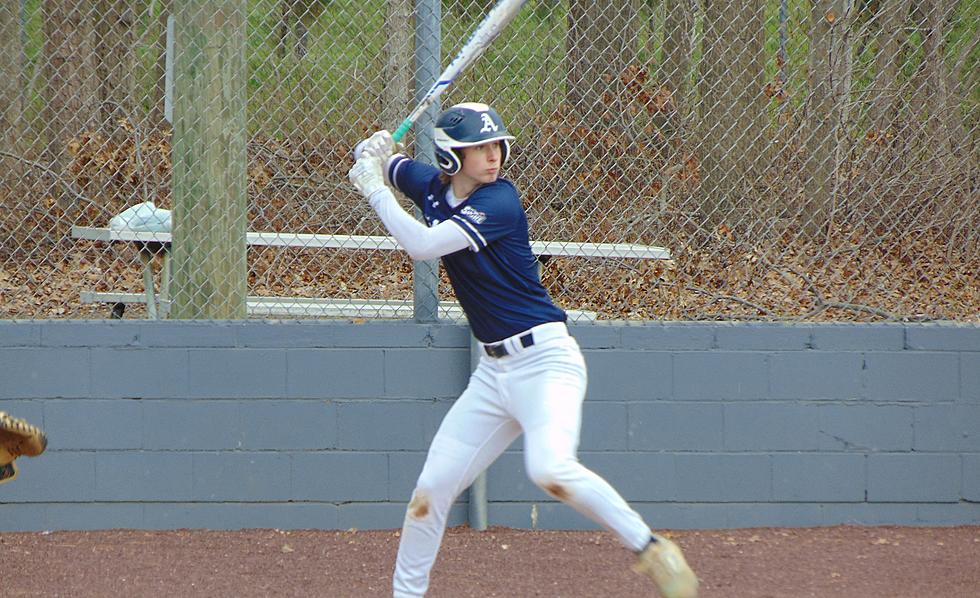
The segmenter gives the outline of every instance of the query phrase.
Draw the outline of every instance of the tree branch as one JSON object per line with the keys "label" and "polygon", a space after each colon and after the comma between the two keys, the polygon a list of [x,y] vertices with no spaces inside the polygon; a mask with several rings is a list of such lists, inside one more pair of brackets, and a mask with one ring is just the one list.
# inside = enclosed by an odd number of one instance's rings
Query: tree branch
{"label": "tree branch", "polygon": [[99,204],[76,191],[71,184],[60,175],[54,171],[52,167],[39,162],[33,161],[11,152],[0,150],[0,156],[6,156],[12,158],[36,169],[41,170],[53,178],[67,191],[76,199],[89,205],[99,207]]}

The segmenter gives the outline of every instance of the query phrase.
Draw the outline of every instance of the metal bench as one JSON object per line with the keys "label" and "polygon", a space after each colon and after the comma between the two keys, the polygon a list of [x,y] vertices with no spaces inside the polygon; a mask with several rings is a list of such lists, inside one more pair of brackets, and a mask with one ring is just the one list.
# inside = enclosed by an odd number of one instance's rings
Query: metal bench
{"label": "metal bench", "polygon": [[[127,304],[146,304],[148,319],[164,318],[169,308],[169,248],[172,238],[171,233],[127,231],[93,227],[72,226],[72,238],[105,242],[125,242],[137,244],[143,266],[144,293],[121,293],[82,291],[79,296],[82,303],[108,303],[113,305],[113,317],[121,317]],[[359,300],[327,298],[249,296],[246,300],[249,314],[259,316],[291,316],[409,318],[413,316],[413,302],[394,300]],[[357,250],[395,250],[400,247],[391,236],[336,235],[272,232],[247,232],[246,241],[249,246],[273,246],[311,249],[326,248]],[[554,241],[532,241],[532,252],[540,258],[547,256],[655,259],[671,260],[670,251],[660,247],[626,243],[589,243]],[[439,317],[458,320],[464,318],[461,308],[454,302],[439,302]],[[159,297],[156,293],[151,263],[156,254],[161,254],[163,260]],[[568,310],[570,320],[596,320],[595,312]]]}

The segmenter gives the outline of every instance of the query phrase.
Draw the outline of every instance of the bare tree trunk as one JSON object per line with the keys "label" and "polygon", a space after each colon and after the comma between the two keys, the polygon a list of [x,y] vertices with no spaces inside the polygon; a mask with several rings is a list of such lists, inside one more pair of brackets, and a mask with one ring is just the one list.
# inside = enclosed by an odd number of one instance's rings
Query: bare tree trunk
{"label": "bare tree trunk", "polygon": [[277,55],[280,60],[286,57],[288,48],[289,33],[292,27],[292,12],[290,6],[290,0],[281,0],[279,15],[278,31],[279,31],[277,47]]}
{"label": "bare tree trunk", "polygon": [[604,55],[610,64],[614,64],[619,67],[615,72],[620,75],[627,65],[636,64],[637,58],[638,34],[640,25],[638,17],[639,13],[639,0],[614,0],[607,9],[611,12],[609,21],[611,26],[606,36],[611,42]]}
{"label": "bare tree trunk", "polygon": [[738,185],[731,168],[730,126],[733,84],[730,79],[732,72],[727,64],[735,51],[730,25],[737,8],[728,3],[718,0],[704,0],[704,27],[702,59],[700,70],[701,124],[700,149],[702,176],[701,187],[703,200],[701,208],[707,221],[712,224],[724,221],[733,209],[732,195],[737,192],[737,187],[732,188],[732,184]]}
{"label": "bare tree trunk", "polygon": [[954,223],[958,216],[969,212],[971,205],[959,203],[963,198],[975,208],[976,197],[970,195],[970,157],[962,149],[968,146],[967,138],[959,112],[959,99],[953,96],[954,87],[946,60],[946,44],[947,24],[955,8],[955,2],[948,0],[923,0],[921,8],[925,13],[926,33],[923,46],[927,104],[930,156],[935,165],[932,170],[937,176],[934,192],[938,202],[937,211],[942,214],[942,225]]}
{"label": "bare tree trunk", "polygon": [[[299,22],[299,15],[297,9],[298,0],[282,0],[280,10],[279,35],[278,54],[280,58],[286,58],[290,43],[290,34],[297,31],[297,25]],[[293,48],[296,54],[299,55],[299,40]]]}
{"label": "bare tree trunk", "polygon": [[815,236],[826,230],[832,219],[837,193],[839,170],[839,149],[842,142],[842,109],[847,97],[841,94],[841,83],[834,78],[841,73],[840,63],[848,50],[842,42],[847,0],[814,0],[811,6],[810,29],[809,83],[810,87],[804,144],[809,150],[804,168],[806,179],[804,186],[803,226],[808,235]]}
{"label": "bare tree trunk", "polygon": [[881,3],[877,18],[880,28],[875,64],[874,94],[871,107],[871,122],[876,134],[884,135],[893,127],[897,109],[897,100],[900,94],[898,79],[901,49],[906,36],[904,27],[908,16],[911,0],[892,0],[894,1]]}
{"label": "bare tree trunk", "polygon": [[736,132],[736,154],[742,162],[740,170],[751,184],[759,180],[770,159],[768,132],[769,120],[767,109],[768,99],[765,94],[766,70],[765,39],[766,35],[765,0],[745,2],[734,27],[738,36],[737,47],[742,48],[738,55],[735,106],[739,132]]}
{"label": "bare tree trunk", "polygon": [[874,59],[874,81],[868,97],[869,104],[866,139],[870,142],[864,145],[867,166],[858,170],[858,184],[848,204],[854,220],[864,220],[868,215],[881,213],[879,202],[890,193],[891,172],[902,169],[900,156],[905,153],[893,143],[898,128],[900,101],[904,93],[900,79],[901,57],[906,38],[906,26],[911,0],[894,0],[890,2],[881,2],[865,8],[862,15],[868,22],[868,27],[876,28],[876,51]]}
{"label": "bare tree trunk", "polygon": [[[20,35],[19,0],[0,0],[0,150],[19,155],[22,154],[22,123],[21,119],[22,107],[20,87],[23,49]],[[0,181],[9,176],[15,180],[19,178],[21,171],[21,164],[18,160],[0,155]]]}
{"label": "bare tree trunk", "polygon": [[414,27],[412,25],[413,5],[412,0],[388,0],[386,4],[384,58],[385,56],[385,86],[382,99],[381,118],[383,127],[388,128],[396,127],[409,108],[412,91],[413,69],[413,61],[408,58],[412,55],[412,43]]}
{"label": "bare tree trunk", "polygon": [[595,121],[605,120],[610,114],[618,115],[616,103],[622,87],[621,76],[627,65],[635,63],[636,55],[638,19],[637,0],[614,0],[602,3],[589,0],[570,0],[567,48],[567,103],[584,118]]}
{"label": "bare tree trunk", "polygon": [[926,91],[929,115],[929,129],[934,139],[933,146],[943,154],[953,154],[965,143],[962,124],[957,106],[957,101],[953,96],[953,87],[950,80],[951,74],[946,64],[946,25],[955,7],[955,2],[948,0],[928,0],[923,2],[923,8],[926,12],[925,18],[926,32],[923,47],[927,87]]}
{"label": "bare tree trunk", "polygon": [[[665,35],[663,68],[668,88],[671,93],[677,121],[683,122],[689,112],[689,106],[687,97],[693,42],[694,19],[697,8],[695,0],[665,0]],[[679,122],[671,129],[676,130],[680,128]]]}
{"label": "bare tree trunk", "polygon": [[[46,157],[51,163],[55,174],[64,177],[69,158],[67,142],[84,130],[94,129],[98,122],[98,99],[97,58],[95,52],[93,21],[94,15],[89,0],[43,0],[45,40],[43,63],[46,82],[44,118],[46,139]],[[69,197],[64,195],[59,199],[63,208],[68,209],[73,205]]]}
{"label": "bare tree trunk", "polygon": [[96,54],[99,59],[97,68],[100,87],[99,93],[101,122],[103,131],[118,142],[127,134],[121,121],[129,119],[134,127],[140,119],[133,113],[135,87],[133,46],[135,38],[135,11],[134,0],[98,0],[98,21],[96,27]]}
{"label": "bare tree trunk", "polygon": [[279,28],[279,38],[278,53],[281,58],[285,57],[291,30],[295,36],[294,52],[297,58],[301,59],[307,55],[309,43],[308,37],[310,25],[319,17],[322,12],[325,0],[282,0]]}
{"label": "bare tree trunk", "polygon": [[753,188],[767,163],[768,143],[766,110],[764,58],[764,0],[737,2],[733,0],[706,0],[704,45],[701,70],[702,126],[699,153],[701,157],[703,210],[707,221],[714,226],[723,223],[735,224],[747,217],[756,200]]}

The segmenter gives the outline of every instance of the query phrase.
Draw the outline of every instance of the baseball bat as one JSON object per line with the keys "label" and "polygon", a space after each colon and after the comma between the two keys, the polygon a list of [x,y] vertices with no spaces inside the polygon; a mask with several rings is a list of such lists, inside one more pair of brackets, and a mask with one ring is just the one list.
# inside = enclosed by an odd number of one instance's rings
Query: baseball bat
{"label": "baseball bat", "polygon": [[392,138],[396,143],[400,141],[425,110],[431,106],[442,92],[454,81],[456,77],[474,62],[498,36],[501,32],[515,17],[527,0],[501,0],[489,12],[478,26],[453,60],[409,115],[393,133]]}

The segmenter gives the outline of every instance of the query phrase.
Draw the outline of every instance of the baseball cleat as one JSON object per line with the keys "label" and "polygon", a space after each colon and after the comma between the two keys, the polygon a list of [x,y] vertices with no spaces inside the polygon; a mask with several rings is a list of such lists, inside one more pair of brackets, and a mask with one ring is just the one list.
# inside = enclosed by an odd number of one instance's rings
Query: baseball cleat
{"label": "baseball cleat", "polygon": [[687,563],[680,548],[672,541],[659,535],[653,534],[651,541],[643,551],[638,554],[638,561],[633,567],[634,571],[648,576],[652,578],[663,598],[697,598],[699,582],[693,571]]}

